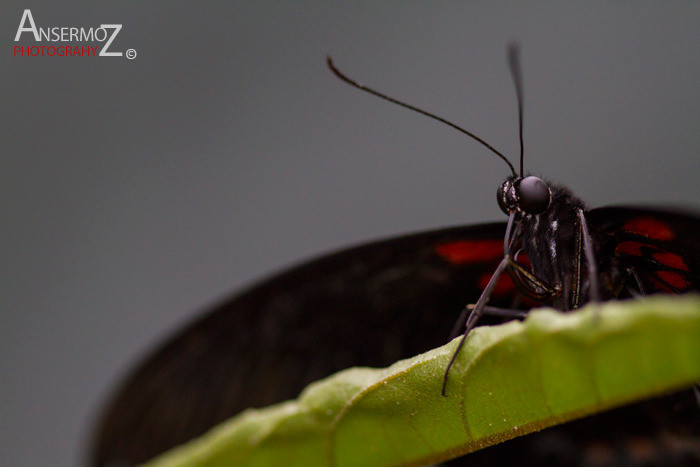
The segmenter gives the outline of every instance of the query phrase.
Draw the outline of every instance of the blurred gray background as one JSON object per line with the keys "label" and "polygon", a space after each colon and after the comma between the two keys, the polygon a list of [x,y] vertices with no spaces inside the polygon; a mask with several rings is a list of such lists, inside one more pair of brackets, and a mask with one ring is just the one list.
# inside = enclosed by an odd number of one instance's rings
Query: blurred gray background
{"label": "blurred gray background", "polygon": [[[240,288],[305,258],[363,241],[420,230],[503,219],[495,201],[496,187],[508,173],[502,162],[475,143],[447,127],[354,90],[333,77],[325,68],[325,54],[332,54],[338,66],[356,79],[462,124],[514,158],[518,154],[516,103],[505,59],[505,46],[512,37],[520,40],[524,65],[526,169],[567,184],[593,206],[613,204],[665,204],[699,208],[700,6],[697,2],[557,3],[379,3],[349,4],[253,2],[207,3],[68,2],[6,1],[2,7],[2,109],[0,175],[1,242],[0,403],[0,465],[74,465],[83,462],[91,423],[102,400],[137,357],[197,313]],[[38,27],[124,24],[113,50],[137,49],[138,58],[13,57],[14,37],[24,8],[31,8]],[[20,45],[34,45],[25,33]]]}

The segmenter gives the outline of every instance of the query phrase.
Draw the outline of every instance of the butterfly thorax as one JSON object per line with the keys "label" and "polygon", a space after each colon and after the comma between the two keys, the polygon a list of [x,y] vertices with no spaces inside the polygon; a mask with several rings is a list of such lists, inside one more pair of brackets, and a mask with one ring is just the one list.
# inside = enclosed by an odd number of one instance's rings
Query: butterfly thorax
{"label": "butterfly thorax", "polygon": [[587,295],[587,273],[582,268],[582,243],[579,211],[586,211],[584,203],[564,187],[548,184],[552,198],[547,209],[539,214],[518,213],[517,221],[519,228],[518,238],[522,249],[529,259],[533,275],[553,288],[552,305],[561,310],[570,310],[579,306]]}

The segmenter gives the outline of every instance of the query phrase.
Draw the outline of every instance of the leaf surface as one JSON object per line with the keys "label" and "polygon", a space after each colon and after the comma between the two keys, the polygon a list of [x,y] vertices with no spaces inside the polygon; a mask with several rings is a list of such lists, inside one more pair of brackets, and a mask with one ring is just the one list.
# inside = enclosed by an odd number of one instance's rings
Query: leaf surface
{"label": "leaf surface", "polygon": [[441,347],[383,369],[351,368],[308,386],[297,399],[261,409],[246,410],[201,437],[156,458],[149,466],[208,465],[292,466],[297,465],[358,466],[412,465],[438,462],[559,423],[692,385],[700,379],[700,299],[697,295],[652,297],[641,300],[590,305],[567,315],[548,308],[532,311],[525,321],[474,329],[451,370],[445,398],[441,394],[443,372],[457,344],[457,339]]}

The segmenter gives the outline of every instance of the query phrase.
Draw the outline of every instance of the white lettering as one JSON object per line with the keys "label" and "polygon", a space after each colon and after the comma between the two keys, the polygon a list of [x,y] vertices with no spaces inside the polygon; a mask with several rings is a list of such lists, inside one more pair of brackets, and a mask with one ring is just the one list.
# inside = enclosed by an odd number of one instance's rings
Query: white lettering
{"label": "white lettering", "polygon": [[123,25],[119,24],[102,24],[100,29],[109,28],[114,28],[114,31],[105,44],[99,54],[101,56],[123,56],[122,52],[107,52],[108,48],[114,40],[121,29]]}
{"label": "white lettering", "polygon": [[[34,36],[36,41],[40,41],[40,37],[38,32],[30,9],[25,9],[22,17],[15,37],[15,41],[19,41],[20,37],[23,32],[32,32]],[[28,20],[31,27],[24,27],[24,23]]]}
{"label": "white lettering", "polygon": [[94,30],[95,29],[91,28],[86,31],[82,28],[81,27],[80,32],[79,40],[83,42],[92,42],[93,40],[94,34]]}
{"label": "white lettering", "polygon": [[[122,24],[101,24],[99,28],[67,27],[55,27],[37,28],[36,24],[30,9],[25,9],[22,15],[15,37],[15,41],[20,41],[23,32],[31,32],[36,42],[46,41],[53,42],[94,42],[92,41],[104,42],[104,45],[98,56],[112,56],[121,57],[124,53],[111,51],[109,49],[122,28]],[[49,53],[52,55],[63,55],[52,48]],[[35,51],[28,48],[27,54],[31,53]],[[90,55],[90,47],[88,47],[88,51],[86,55]],[[107,32],[109,28],[112,30],[111,34]],[[20,51],[24,56],[24,48]]]}
{"label": "white lettering", "polygon": [[38,34],[39,38],[36,40],[39,41],[45,40],[47,41],[51,40],[50,37],[51,34],[55,34],[55,30],[54,32],[51,28],[39,28],[38,30]]}

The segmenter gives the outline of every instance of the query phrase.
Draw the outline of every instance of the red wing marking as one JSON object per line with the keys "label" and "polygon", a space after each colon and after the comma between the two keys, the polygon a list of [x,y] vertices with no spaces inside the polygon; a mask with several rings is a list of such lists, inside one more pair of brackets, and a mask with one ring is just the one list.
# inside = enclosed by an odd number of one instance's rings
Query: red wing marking
{"label": "red wing marking", "polygon": [[615,252],[617,254],[626,254],[632,256],[642,256],[641,248],[648,245],[634,241],[626,241],[621,243],[616,247]]}
{"label": "red wing marking", "polygon": [[[510,277],[507,273],[503,273],[498,280],[492,292],[491,297],[499,297],[507,295],[511,295],[515,290],[515,286]],[[484,290],[493,275],[493,272],[488,273],[484,274],[478,280],[480,290]]]}
{"label": "red wing marking", "polygon": [[674,253],[668,252],[659,251],[652,254],[653,258],[660,263],[671,268],[688,272],[690,272],[689,267],[685,263],[682,257]]}
{"label": "red wing marking", "polygon": [[644,248],[647,254],[651,253],[651,257],[656,261],[664,266],[686,272],[690,272],[690,270],[681,256],[671,252],[663,251],[653,246],[634,241],[625,241],[616,246],[615,253],[618,254],[624,254],[632,256],[642,257],[644,253],[643,254],[642,248]]}
{"label": "red wing marking", "polygon": [[531,261],[530,261],[528,256],[524,253],[521,254],[517,256],[517,263],[527,269],[531,269],[532,265]]}
{"label": "red wing marking", "polygon": [[653,276],[649,276],[649,278],[656,288],[653,290],[657,290],[663,291],[667,293],[675,293],[666,283],[659,278]]}
{"label": "red wing marking", "polygon": [[441,257],[454,264],[485,263],[497,260],[503,256],[503,240],[461,240],[459,241],[445,243],[437,246],[435,250]]}
{"label": "red wing marking", "polygon": [[680,274],[672,271],[656,271],[655,274],[660,280],[673,287],[680,290],[686,290],[690,288],[690,284],[687,279]]}
{"label": "red wing marking", "polygon": [[629,220],[624,225],[622,229],[626,232],[646,237],[650,239],[665,241],[669,241],[675,239],[675,234],[669,225],[652,217],[642,217]]}

